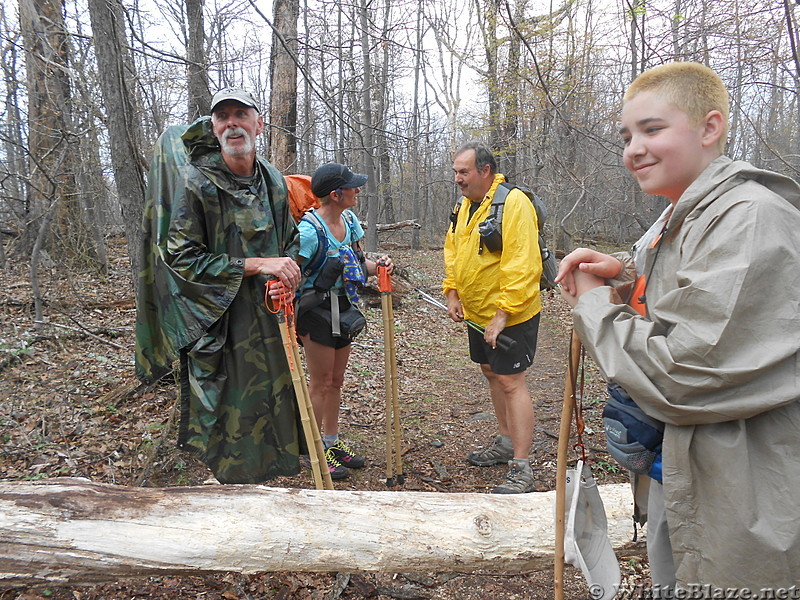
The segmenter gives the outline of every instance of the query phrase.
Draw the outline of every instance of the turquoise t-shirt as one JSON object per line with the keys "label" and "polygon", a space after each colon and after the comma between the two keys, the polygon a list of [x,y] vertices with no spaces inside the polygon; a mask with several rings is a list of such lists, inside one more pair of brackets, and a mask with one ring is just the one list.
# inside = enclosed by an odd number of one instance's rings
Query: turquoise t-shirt
{"label": "turquoise t-shirt", "polygon": [[[327,236],[328,240],[328,247],[327,256],[335,256],[339,254],[339,250],[344,246],[349,246],[364,237],[364,231],[358,219],[352,211],[345,210],[341,217],[345,225],[346,235],[341,242],[334,237],[324,219],[317,214]],[[298,224],[298,228],[300,235],[300,246],[299,255],[305,262],[316,254],[318,243],[318,238],[315,226],[305,220],[301,220]],[[311,289],[319,273],[319,268],[306,278],[303,285],[303,291]],[[344,294],[342,277],[339,277],[331,290],[340,295]],[[350,223],[346,217],[344,213],[349,213]]]}

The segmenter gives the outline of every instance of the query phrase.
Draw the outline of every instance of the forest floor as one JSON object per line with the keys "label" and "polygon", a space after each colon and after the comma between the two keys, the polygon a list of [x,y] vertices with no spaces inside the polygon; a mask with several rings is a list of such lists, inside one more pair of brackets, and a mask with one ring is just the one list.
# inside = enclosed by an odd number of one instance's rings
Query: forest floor
{"label": "forest floor", "polygon": [[[114,237],[108,254],[113,257],[110,274],[103,278],[51,269],[42,272],[42,295],[46,300],[44,325],[35,329],[27,265],[11,264],[0,275],[0,477],[7,480],[34,480],[57,477],[83,477],[106,483],[165,487],[202,485],[212,475],[201,462],[175,447],[176,387],[172,379],[142,390],[133,374],[135,308],[124,239]],[[394,489],[447,493],[462,492],[488,493],[505,475],[507,466],[477,468],[466,463],[466,453],[486,444],[497,430],[486,383],[468,356],[465,327],[448,320],[444,312],[420,300],[412,286],[441,298],[442,249],[412,252],[399,248],[384,248],[391,253],[410,291],[397,298],[394,308],[405,482]],[[385,573],[352,575],[345,589],[337,588],[337,574],[277,573],[141,578],[88,587],[58,587],[0,590],[0,600],[137,600],[142,599],[211,600],[413,598],[437,600],[499,600],[553,598],[553,569],[514,574],[438,573],[422,576]],[[383,350],[380,302],[365,310],[369,327],[355,342],[343,391],[341,432],[368,460],[366,467],[335,483],[337,489],[386,490]],[[558,296],[544,298],[535,364],[526,376],[538,418],[530,457],[537,475],[537,491],[554,490],[557,442],[571,323],[568,309]],[[605,454],[601,415],[604,387],[596,368],[587,360],[583,401],[586,424],[585,442],[599,484],[626,481],[614,462]],[[625,584],[647,583],[647,563],[639,552],[620,560]],[[565,598],[589,598],[588,588],[579,570],[566,567]],[[296,477],[271,480],[269,486],[314,488],[308,469]]]}

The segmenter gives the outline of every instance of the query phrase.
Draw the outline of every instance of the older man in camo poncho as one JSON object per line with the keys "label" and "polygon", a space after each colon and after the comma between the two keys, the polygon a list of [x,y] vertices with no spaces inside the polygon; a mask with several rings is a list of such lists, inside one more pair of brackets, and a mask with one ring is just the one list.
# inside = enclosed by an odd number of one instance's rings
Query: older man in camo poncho
{"label": "older man in camo poncho", "polygon": [[200,455],[221,483],[256,483],[281,475],[291,475],[299,472],[299,441],[293,388],[275,317],[264,306],[265,282],[273,276],[294,290],[301,276],[295,261],[299,237],[289,210],[286,186],[280,172],[255,154],[255,138],[264,128],[256,100],[245,90],[227,88],[217,93],[212,100],[212,114],[187,126],[170,127],[158,141],[149,178],[143,230],[143,269],[139,279],[136,364],[138,376],[148,382],[163,376],[180,357],[181,419],[178,444]]}

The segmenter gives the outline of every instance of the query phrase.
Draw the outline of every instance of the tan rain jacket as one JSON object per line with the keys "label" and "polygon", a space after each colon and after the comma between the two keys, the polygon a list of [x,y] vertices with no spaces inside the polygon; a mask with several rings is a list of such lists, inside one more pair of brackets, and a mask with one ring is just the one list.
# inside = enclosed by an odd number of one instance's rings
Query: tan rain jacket
{"label": "tan rain jacket", "polygon": [[[760,588],[796,585],[800,575],[800,375],[800,187],[789,178],[722,157],[716,159],[684,193],[669,218],[661,247],[638,249],[636,255],[644,257],[643,273],[649,274],[646,294],[650,320],[639,316],[609,286],[595,289],[582,296],[574,311],[576,329],[605,376],[623,386],[646,413],[666,423],[663,450],[663,481],[668,523],[679,584],[711,584],[719,587]],[[628,261],[627,280],[635,278],[632,261]]]}

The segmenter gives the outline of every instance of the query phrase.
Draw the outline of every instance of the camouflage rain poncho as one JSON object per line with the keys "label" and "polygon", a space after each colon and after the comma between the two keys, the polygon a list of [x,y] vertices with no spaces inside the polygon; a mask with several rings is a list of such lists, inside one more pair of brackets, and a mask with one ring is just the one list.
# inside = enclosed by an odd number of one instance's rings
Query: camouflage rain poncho
{"label": "camouflage rain poncho", "polygon": [[169,127],[157,142],[149,178],[143,226],[143,269],[140,275],[136,333],[136,366],[139,377],[149,382],[169,371],[172,362],[180,356],[181,398],[181,421],[178,444],[199,454],[221,483],[257,483],[281,475],[293,475],[300,470],[295,396],[275,316],[267,311],[264,304],[265,276],[244,277],[244,257],[295,257],[298,247],[297,230],[289,211],[286,186],[280,172],[260,158],[255,164],[261,175],[260,189],[243,189],[225,166],[208,116],[188,126]]}

